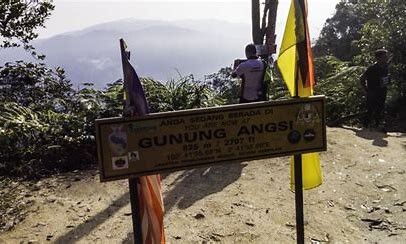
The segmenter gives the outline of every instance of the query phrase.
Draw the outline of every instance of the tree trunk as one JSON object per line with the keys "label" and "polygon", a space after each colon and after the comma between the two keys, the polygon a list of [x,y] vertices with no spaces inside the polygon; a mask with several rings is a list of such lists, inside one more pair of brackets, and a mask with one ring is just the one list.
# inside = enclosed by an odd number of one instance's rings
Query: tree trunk
{"label": "tree trunk", "polygon": [[252,0],[252,31],[253,43],[257,45],[263,44],[263,37],[261,37],[260,22],[260,4],[259,0]]}

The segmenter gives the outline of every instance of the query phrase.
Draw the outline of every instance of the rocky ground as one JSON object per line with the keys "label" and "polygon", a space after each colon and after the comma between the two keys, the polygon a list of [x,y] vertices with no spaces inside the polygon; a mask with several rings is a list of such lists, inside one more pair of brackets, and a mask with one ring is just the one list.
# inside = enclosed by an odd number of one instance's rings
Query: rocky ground
{"label": "rocky ground", "polygon": [[[328,128],[328,151],[321,154],[324,183],[320,187],[304,192],[305,228],[306,243],[406,243],[406,134],[392,132],[385,134],[380,132],[350,128]],[[202,168],[163,175],[163,195],[165,206],[165,232],[167,241],[173,243],[195,242],[256,243],[296,243],[294,193],[290,192],[289,167],[288,158],[284,157],[247,163],[223,165],[209,168]],[[1,179],[0,194],[0,243],[132,243],[132,224],[127,181],[118,181],[107,183],[99,183],[98,173],[95,169],[84,172],[76,172],[60,175],[34,182],[23,182],[13,179]]]}

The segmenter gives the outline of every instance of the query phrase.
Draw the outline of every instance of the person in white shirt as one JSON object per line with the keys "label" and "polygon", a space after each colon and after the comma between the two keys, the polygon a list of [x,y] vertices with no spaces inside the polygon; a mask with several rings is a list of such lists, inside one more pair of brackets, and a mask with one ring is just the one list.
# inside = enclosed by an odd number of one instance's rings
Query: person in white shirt
{"label": "person in white shirt", "polygon": [[238,65],[232,73],[232,78],[238,77],[242,78],[240,99],[240,103],[245,103],[261,101],[267,100],[266,99],[264,88],[264,82],[265,64],[260,60],[256,54],[256,49],[254,44],[248,44],[245,49],[247,60]]}

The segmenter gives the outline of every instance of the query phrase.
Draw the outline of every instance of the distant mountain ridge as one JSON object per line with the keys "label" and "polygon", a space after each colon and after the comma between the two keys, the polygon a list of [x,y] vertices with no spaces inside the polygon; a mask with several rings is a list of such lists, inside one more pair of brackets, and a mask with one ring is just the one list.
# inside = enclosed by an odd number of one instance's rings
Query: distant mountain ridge
{"label": "distant mountain ridge", "polygon": [[[94,82],[97,87],[101,87],[122,77],[122,72],[119,45],[119,39],[124,38],[128,45],[131,52],[132,62],[140,76],[146,76],[163,81],[178,77],[178,70],[182,75],[192,74],[197,78],[201,78],[205,75],[217,72],[220,68],[232,64],[234,59],[242,57],[245,44],[251,40],[250,26],[245,24],[235,24],[224,21],[210,20],[194,20],[172,21],[125,19],[92,26],[78,31],[65,33],[50,38],[37,40],[33,43],[37,50],[47,56],[45,62],[52,67],[59,66],[63,67],[74,84],[79,84],[83,82]],[[17,59],[27,59],[27,54],[13,50],[3,50],[0,58],[1,64],[7,61],[13,61]]]}

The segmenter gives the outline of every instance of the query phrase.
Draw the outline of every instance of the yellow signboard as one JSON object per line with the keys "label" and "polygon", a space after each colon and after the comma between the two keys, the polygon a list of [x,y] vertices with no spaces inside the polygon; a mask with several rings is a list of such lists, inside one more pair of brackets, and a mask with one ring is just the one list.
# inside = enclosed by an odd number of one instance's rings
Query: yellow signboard
{"label": "yellow signboard", "polygon": [[96,120],[96,124],[99,161],[100,165],[101,181],[107,181],[131,177],[205,166],[221,163],[238,162],[303,153],[322,151],[326,150],[326,134],[324,114],[325,96],[316,97],[233,105],[228,106],[160,113],[130,118],[117,118]]}

